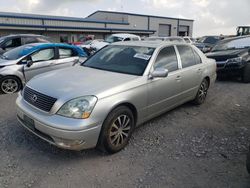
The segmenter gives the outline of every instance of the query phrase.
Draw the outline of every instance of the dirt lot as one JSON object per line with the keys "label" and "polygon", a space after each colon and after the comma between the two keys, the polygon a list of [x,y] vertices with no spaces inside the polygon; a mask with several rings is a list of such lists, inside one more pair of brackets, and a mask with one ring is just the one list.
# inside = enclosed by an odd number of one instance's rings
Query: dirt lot
{"label": "dirt lot", "polygon": [[29,133],[18,124],[15,115],[15,101],[16,95],[0,95],[0,187],[11,187],[15,188],[30,187],[68,188],[75,187],[187,187],[250,187],[250,178],[245,169],[245,156],[250,140],[250,84],[245,84],[234,81],[225,81],[216,83],[209,93],[206,103],[199,107],[188,103],[137,128],[128,147],[120,153],[108,156],[94,150],[75,152],[62,150],[50,145]]}

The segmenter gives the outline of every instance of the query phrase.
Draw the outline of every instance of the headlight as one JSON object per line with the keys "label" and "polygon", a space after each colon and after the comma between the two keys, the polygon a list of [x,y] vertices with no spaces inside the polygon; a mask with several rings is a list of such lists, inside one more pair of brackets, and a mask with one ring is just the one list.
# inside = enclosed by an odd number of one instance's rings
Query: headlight
{"label": "headlight", "polygon": [[229,59],[225,62],[228,63],[241,63],[242,61],[242,57],[237,57],[235,58]]}
{"label": "headlight", "polygon": [[90,115],[97,101],[97,98],[94,96],[86,96],[78,98],[69,101],[64,104],[57,113],[59,115],[72,118],[81,119],[85,119],[89,118]]}

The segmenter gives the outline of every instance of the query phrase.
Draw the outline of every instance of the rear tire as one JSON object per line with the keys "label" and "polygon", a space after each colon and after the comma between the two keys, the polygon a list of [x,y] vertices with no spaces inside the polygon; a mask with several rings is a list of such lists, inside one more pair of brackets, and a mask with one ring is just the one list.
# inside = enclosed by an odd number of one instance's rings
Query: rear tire
{"label": "rear tire", "polygon": [[132,112],[128,107],[124,106],[120,106],[116,108],[109,114],[104,122],[101,133],[99,137],[98,144],[98,148],[102,150],[111,154],[118,152],[126,147],[130,139],[135,126],[135,124],[134,117]]}
{"label": "rear tire", "polygon": [[195,98],[193,102],[195,103],[193,104],[199,105],[203,104],[206,98],[209,86],[208,80],[206,79],[204,79],[201,84]]}
{"label": "rear tire", "polygon": [[10,94],[18,92],[22,87],[22,83],[21,82],[17,77],[13,76],[5,76],[0,79],[0,93],[5,94]]}
{"label": "rear tire", "polygon": [[242,81],[245,83],[249,83],[250,81],[250,63],[249,63],[244,67],[242,75]]}

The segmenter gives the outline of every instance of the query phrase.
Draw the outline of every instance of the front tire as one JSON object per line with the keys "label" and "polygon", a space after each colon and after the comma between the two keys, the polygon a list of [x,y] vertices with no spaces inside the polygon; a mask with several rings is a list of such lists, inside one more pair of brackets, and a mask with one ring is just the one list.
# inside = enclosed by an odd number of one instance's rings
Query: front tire
{"label": "front tire", "polygon": [[204,79],[201,84],[195,98],[193,102],[195,103],[193,104],[199,105],[203,104],[205,101],[207,94],[209,86],[208,80],[206,79]]}
{"label": "front tire", "polygon": [[0,79],[0,93],[6,94],[10,94],[18,92],[21,88],[22,86],[21,81],[17,78],[13,76],[6,76]]}
{"label": "front tire", "polygon": [[249,83],[250,81],[250,64],[249,63],[244,67],[242,75],[242,81],[245,83]]}
{"label": "front tire", "polygon": [[109,114],[104,122],[98,143],[98,147],[102,150],[111,154],[114,153],[118,152],[126,147],[130,139],[135,126],[134,116],[132,112],[128,107],[124,106],[121,106],[116,108]]}

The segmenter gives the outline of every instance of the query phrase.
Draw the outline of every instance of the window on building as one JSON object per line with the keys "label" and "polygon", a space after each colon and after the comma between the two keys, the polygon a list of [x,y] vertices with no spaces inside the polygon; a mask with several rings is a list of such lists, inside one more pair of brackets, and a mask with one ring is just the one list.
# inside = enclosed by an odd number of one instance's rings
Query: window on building
{"label": "window on building", "polygon": [[157,57],[156,61],[154,65],[154,68],[163,68],[168,69],[169,72],[172,72],[178,70],[178,63],[177,58],[174,47],[173,46],[171,47],[167,47],[161,50]]}

